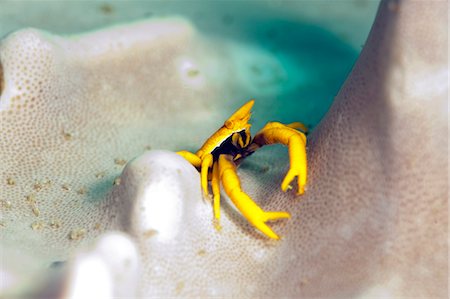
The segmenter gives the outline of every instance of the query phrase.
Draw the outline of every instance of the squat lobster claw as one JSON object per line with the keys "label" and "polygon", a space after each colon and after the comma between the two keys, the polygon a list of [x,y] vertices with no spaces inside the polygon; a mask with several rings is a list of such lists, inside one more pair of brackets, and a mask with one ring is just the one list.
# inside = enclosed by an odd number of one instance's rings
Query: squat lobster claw
{"label": "squat lobster claw", "polygon": [[239,178],[236,171],[237,163],[264,145],[279,143],[289,147],[290,168],[281,184],[282,191],[288,190],[292,181],[297,177],[298,187],[297,195],[303,194],[307,179],[306,134],[307,128],[301,123],[284,124],[277,122],[269,122],[252,139],[250,133],[251,126],[248,122],[251,116],[251,109],[254,104],[254,100],[250,100],[229,117],[221,128],[209,137],[202,146],[195,154],[187,151],[176,152],[185,158],[194,166],[200,170],[201,176],[201,186],[205,195],[209,196],[208,182],[210,177],[213,199],[214,216],[218,223],[220,219],[220,182],[227,194],[234,204],[248,221],[269,238],[278,239],[280,238],[265,222],[291,217],[289,213],[281,211],[269,212],[263,211],[241,188]]}

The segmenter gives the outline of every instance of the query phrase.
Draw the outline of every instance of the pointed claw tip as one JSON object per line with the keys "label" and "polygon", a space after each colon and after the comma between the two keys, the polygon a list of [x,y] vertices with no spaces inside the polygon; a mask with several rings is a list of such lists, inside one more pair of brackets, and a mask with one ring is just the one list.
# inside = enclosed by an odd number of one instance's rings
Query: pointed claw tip
{"label": "pointed claw tip", "polygon": [[203,195],[203,199],[208,202],[213,202],[213,200],[212,195],[206,192],[204,192]]}
{"label": "pointed claw tip", "polygon": [[221,226],[219,221],[216,219],[214,219],[213,222],[214,228],[218,231],[220,232],[222,230],[222,226]]}
{"label": "pointed claw tip", "polygon": [[263,234],[271,240],[279,240],[280,238],[277,234],[272,231],[271,232],[270,234],[266,232],[263,232]]}

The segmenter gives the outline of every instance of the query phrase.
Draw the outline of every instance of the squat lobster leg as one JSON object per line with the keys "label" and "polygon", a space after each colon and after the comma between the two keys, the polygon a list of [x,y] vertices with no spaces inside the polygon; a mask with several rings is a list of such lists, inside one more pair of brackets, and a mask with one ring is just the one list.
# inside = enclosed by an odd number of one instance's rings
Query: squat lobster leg
{"label": "squat lobster leg", "polygon": [[286,125],[276,122],[270,122],[265,125],[263,129],[255,135],[253,142],[249,147],[250,151],[254,151],[260,147],[270,144],[280,143],[289,147],[290,168],[282,182],[281,188],[284,192],[290,187],[290,183],[298,176],[298,189],[297,194],[300,195],[304,193],[304,188],[306,184],[307,172],[306,142],[306,138],[305,134],[297,129],[307,129],[302,123],[294,123]]}
{"label": "squat lobster leg", "polygon": [[213,157],[211,154],[207,154],[203,156],[203,159],[201,158],[197,155],[187,151],[178,151],[177,154],[182,156],[183,157],[195,167],[201,169],[201,186],[204,194],[207,198],[209,196],[208,185],[208,176],[209,168],[212,167],[213,163]]}
{"label": "squat lobster leg", "polygon": [[279,239],[279,237],[265,222],[272,220],[275,220],[283,218],[290,218],[290,214],[286,212],[265,212],[241,189],[240,182],[236,172],[236,166],[233,161],[233,157],[229,155],[220,155],[218,163],[219,172],[219,176],[225,191],[235,205],[241,212],[246,219],[258,229],[267,236],[273,239]]}
{"label": "squat lobster leg", "polygon": [[213,164],[213,158],[212,154],[206,154],[203,159],[201,165],[201,184],[204,194],[207,198],[209,197],[208,184],[208,178],[209,168],[211,168]]}
{"label": "squat lobster leg", "polygon": [[200,157],[199,157],[195,154],[185,150],[181,151],[179,151],[176,153],[184,158],[195,167],[197,168],[201,166],[202,161]]}
{"label": "squat lobster leg", "polygon": [[218,163],[214,163],[213,166],[212,178],[211,183],[213,195],[213,206],[214,216],[217,222],[217,225],[220,220],[220,179],[219,168]]}

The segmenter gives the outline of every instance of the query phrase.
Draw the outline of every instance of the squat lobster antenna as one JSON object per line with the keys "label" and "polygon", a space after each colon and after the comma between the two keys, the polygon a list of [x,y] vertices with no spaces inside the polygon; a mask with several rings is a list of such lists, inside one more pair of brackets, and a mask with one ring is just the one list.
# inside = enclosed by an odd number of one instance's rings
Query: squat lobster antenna
{"label": "squat lobster antenna", "polygon": [[251,110],[255,102],[255,99],[251,99],[237,110],[236,112],[229,117],[230,120],[239,119],[241,119],[251,114]]}
{"label": "squat lobster antenna", "polygon": [[256,100],[252,99],[242,106],[235,112],[226,120],[225,125],[227,128],[231,128],[236,123],[247,123],[251,116],[251,110]]}

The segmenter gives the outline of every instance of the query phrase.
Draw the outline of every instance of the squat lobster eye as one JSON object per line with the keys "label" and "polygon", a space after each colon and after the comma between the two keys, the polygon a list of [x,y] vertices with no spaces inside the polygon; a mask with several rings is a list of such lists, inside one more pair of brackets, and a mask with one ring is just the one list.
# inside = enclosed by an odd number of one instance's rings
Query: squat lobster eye
{"label": "squat lobster eye", "polygon": [[234,126],[234,122],[231,120],[226,120],[224,124],[227,129],[233,129]]}
{"label": "squat lobster eye", "polygon": [[251,154],[259,148],[265,145],[279,143],[289,147],[290,168],[281,185],[283,191],[291,189],[290,183],[297,177],[298,188],[297,195],[303,194],[306,183],[307,171],[306,146],[306,127],[300,123],[294,123],[286,125],[276,122],[269,123],[252,139],[250,132],[250,126],[249,121],[254,100],[250,100],[229,117],[221,128],[208,138],[203,145],[195,154],[185,151],[177,152],[201,171],[201,186],[205,195],[209,194],[208,182],[210,181],[213,195],[213,203],[214,216],[217,220],[216,227],[221,227],[218,223],[220,219],[220,182],[226,193],[245,218],[267,237],[275,239],[279,239],[278,235],[268,226],[266,222],[290,217],[289,213],[281,211],[263,211],[241,188],[239,178],[236,171],[237,163]]}

